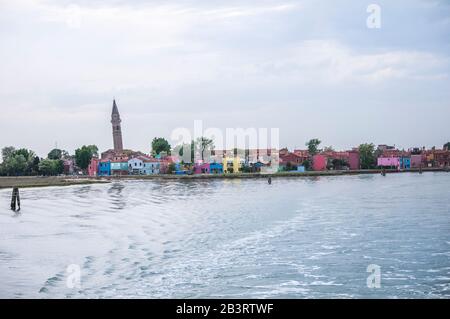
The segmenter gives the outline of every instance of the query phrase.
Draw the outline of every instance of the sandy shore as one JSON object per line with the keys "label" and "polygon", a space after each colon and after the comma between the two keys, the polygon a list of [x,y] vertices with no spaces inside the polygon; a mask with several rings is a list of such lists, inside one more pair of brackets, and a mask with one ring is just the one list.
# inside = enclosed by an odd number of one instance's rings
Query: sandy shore
{"label": "sandy shore", "polygon": [[[28,187],[65,186],[101,183],[108,183],[115,180],[133,180],[164,179],[169,180],[174,179],[178,180],[207,179],[218,179],[222,178],[231,179],[260,178],[275,177],[294,177],[299,178],[303,177],[326,176],[358,175],[361,174],[380,174],[382,170],[376,169],[371,170],[319,171],[310,171],[302,173],[298,172],[279,172],[274,174],[260,173],[215,174],[195,175],[167,175],[129,176],[100,177],[96,178],[86,177],[38,177],[34,176],[10,177],[0,177],[0,188],[6,188],[19,187],[21,188]],[[418,173],[420,169],[412,169],[410,170],[386,170],[386,173],[404,173],[409,172]],[[423,168],[422,172],[428,172],[449,171],[443,168]]]}

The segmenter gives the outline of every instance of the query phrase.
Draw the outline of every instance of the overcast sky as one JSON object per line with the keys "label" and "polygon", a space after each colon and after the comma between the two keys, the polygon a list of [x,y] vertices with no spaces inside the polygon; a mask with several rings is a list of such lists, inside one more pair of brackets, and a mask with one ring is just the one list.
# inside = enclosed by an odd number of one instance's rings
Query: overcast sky
{"label": "overcast sky", "polygon": [[[192,128],[194,119],[203,120],[204,127],[279,127],[281,147],[302,148],[308,139],[316,137],[338,149],[347,149],[364,142],[394,144],[401,147],[442,145],[450,139],[450,1],[379,1],[344,0],[340,1],[235,1],[231,0],[127,1],[0,1],[0,147],[9,145],[31,148],[44,157],[55,144],[70,152],[84,144],[97,144],[102,151],[112,147],[110,116],[114,96],[122,118],[124,147],[149,152],[152,137],[159,136],[169,138],[173,129],[180,127]],[[381,8],[381,29],[367,28],[367,5],[377,3]]]}

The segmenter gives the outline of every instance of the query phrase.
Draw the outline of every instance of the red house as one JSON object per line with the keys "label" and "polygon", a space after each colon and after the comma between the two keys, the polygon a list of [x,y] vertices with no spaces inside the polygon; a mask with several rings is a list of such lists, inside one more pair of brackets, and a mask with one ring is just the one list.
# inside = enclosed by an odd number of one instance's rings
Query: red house
{"label": "red house", "polygon": [[318,154],[313,156],[313,170],[316,171],[322,171],[326,170],[327,166],[327,160],[326,156]]}
{"label": "red house", "polygon": [[348,157],[348,161],[350,170],[356,170],[360,169],[360,156],[359,151],[355,150],[353,150],[348,152],[349,156]]}
{"label": "red house", "polygon": [[99,159],[97,158],[92,158],[90,163],[88,167],[88,175],[92,177],[94,177],[98,176],[98,169]]}

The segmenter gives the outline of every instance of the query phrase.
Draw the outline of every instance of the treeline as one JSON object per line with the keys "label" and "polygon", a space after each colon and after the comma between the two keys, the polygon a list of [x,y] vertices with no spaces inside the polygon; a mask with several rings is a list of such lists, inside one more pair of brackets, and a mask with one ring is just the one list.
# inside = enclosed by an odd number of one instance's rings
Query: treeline
{"label": "treeline", "polygon": [[23,148],[19,149],[15,149],[13,146],[4,147],[1,152],[2,158],[2,163],[0,163],[0,176],[52,176],[59,175],[64,173],[64,162],[72,162],[74,170],[79,170],[84,171],[87,169],[92,157],[94,156],[98,156],[98,148],[94,145],[89,145],[87,146],[83,146],[75,151],[75,155],[70,155],[67,151],[55,148],[49,152],[46,158],[40,158],[34,151]]}

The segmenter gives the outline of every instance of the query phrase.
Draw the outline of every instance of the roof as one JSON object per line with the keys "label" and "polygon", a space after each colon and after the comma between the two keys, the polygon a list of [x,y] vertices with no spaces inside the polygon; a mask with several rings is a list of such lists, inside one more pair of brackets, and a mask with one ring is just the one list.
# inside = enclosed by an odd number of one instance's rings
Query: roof
{"label": "roof", "polygon": [[115,99],[113,101],[113,105],[112,114],[119,114],[118,107],[117,107]]}

